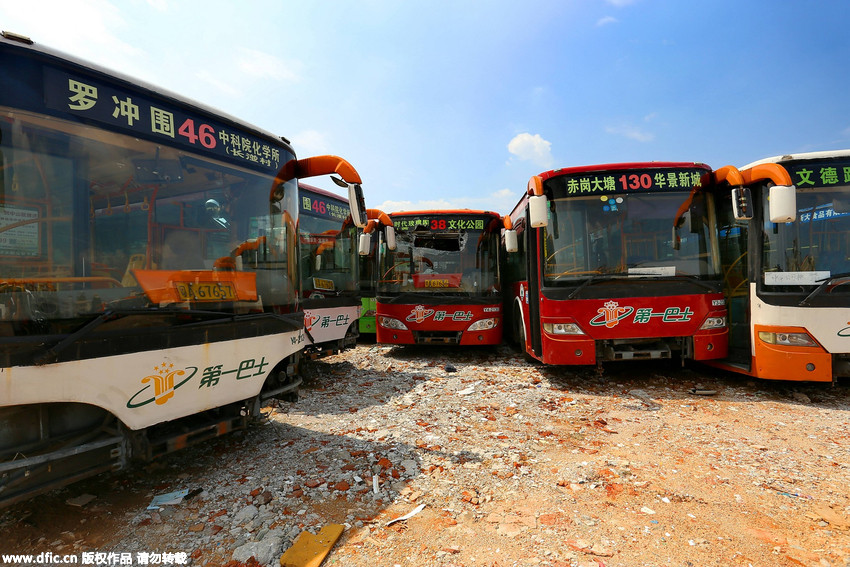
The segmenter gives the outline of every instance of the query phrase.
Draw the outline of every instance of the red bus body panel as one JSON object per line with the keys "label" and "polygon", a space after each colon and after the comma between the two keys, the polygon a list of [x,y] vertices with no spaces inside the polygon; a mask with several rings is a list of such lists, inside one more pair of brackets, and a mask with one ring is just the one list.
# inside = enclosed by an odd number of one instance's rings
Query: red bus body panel
{"label": "red bus body panel", "polygon": [[[424,341],[416,341],[414,333],[461,333],[459,342],[451,344],[470,345],[498,345],[502,339],[502,306],[498,299],[493,304],[473,305],[453,304],[449,305],[407,304],[385,304],[378,301],[376,307],[377,342],[391,344],[420,344]],[[496,317],[497,323],[494,328],[480,331],[466,331],[476,321]],[[380,323],[382,316],[388,316],[401,321],[408,329],[408,331],[384,328]]]}
{"label": "red bus body panel", "polygon": [[[708,360],[724,358],[728,352],[728,328],[699,330],[708,316],[727,316],[723,293],[700,294],[653,297],[631,297],[588,299],[556,300],[540,297],[540,313],[542,348],[542,357],[532,352],[530,335],[526,333],[526,351],[546,364],[559,365],[580,365],[595,364],[597,360],[597,341],[604,341],[677,338],[693,338],[693,360]],[[575,323],[584,331],[584,335],[564,335],[548,333],[541,327],[548,323]],[[531,328],[526,298],[527,282],[514,284],[513,294],[523,305],[523,322],[526,329]]]}

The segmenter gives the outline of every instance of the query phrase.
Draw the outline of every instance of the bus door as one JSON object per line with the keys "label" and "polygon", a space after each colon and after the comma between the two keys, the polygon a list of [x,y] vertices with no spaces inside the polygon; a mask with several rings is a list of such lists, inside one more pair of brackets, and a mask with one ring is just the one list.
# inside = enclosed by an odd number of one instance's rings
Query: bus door
{"label": "bus door", "polygon": [[542,357],[542,343],[540,313],[540,283],[543,277],[540,259],[544,256],[542,245],[543,228],[532,228],[527,207],[526,209],[525,231],[528,236],[526,250],[528,282],[529,288],[527,292],[528,301],[527,306],[529,318],[529,330],[532,352],[537,357]]}
{"label": "bus door", "polygon": [[[748,223],[757,221],[735,220],[732,211],[731,193],[727,191],[719,191],[715,196],[719,233],[720,254],[723,277],[723,287],[728,309],[729,339],[728,361],[749,369],[751,362],[750,301],[751,261],[749,250],[761,250],[760,242],[748,242],[750,232]],[[755,239],[761,231],[753,231]]]}

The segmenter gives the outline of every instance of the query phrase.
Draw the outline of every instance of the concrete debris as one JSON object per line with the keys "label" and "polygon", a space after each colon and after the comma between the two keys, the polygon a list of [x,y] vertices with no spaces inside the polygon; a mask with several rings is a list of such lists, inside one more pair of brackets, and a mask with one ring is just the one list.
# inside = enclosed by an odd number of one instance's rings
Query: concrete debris
{"label": "concrete debris", "polygon": [[[495,349],[400,347],[361,344],[336,356],[301,363],[305,381],[297,401],[272,401],[250,428],[157,459],[156,464],[98,477],[88,490],[99,496],[84,507],[71,507],[67,488],[0,511],[0,538],[7,553],[80,554],[84,552],[184,552],[190,565],[275,566],[300,538],[304,542],[287,557],[295,562],[298,549],[326,551],[325,564],[364,567],[381,565],[574,567],[608,565],[768,565],[845,566],[850,560],[850,399],[846,385],[795,385],[796,396],[787,385],[751,380],[690,364],[684,369],[658,361],[611,364],[600,368],[551,367],[526,362],[506,346]],[[137,505],[163,492],[181,505],[144,510]],[[192,498],[176,496],[184,486],[205,487]],[[325,539],[328,526],[338,526],[338,540]]]}

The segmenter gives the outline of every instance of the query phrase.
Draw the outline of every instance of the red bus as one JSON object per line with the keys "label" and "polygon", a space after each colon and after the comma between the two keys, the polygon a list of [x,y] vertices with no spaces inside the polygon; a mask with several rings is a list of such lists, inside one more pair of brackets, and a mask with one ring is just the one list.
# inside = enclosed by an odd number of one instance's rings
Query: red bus
{"label": "red bus", "polygon": [[386,246],[379,249],[376,297],[377,342],[393,344],[428,344],[495,345],[502,341],[502,299],[499,269],[501,231],[505,222],[495,211],[461,210],[435,210],[390,213],[395,233],[395,251]]}
{"label": "red bus", "polygon": [[725,357],[728,349],[727,308],[722,289],[722,275],[712,194],[703,189],[731,181],[738,185],[739,171],[730,167],[715,171],[700,162],[649,162],[599,165],[552,170],[530,178],[527,191],[510,215],[511,228],[504,233],[508,251],[502,272],[505,285],[505,314],[509,337],[528,358],[559,365],[593,365],[603,361],[674,358],[704,360]]}

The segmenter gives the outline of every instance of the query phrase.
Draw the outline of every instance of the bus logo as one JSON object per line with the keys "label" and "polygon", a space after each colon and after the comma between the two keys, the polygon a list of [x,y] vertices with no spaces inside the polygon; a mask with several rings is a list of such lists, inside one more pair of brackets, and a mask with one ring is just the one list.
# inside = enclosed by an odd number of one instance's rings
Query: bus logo
{"label": "bus logo", "polygon": [[419,323],[423,323],[427,318],[434,314],[434,310],[430,309],[425,309],[424,305],[417,305],[411,312],[411,313],[406,319],[406,321]]}
{"label": "bus logo", "polygon": [[156,374],[146,377],[141,380],[143,384],[152,381],[154,382],[155,396],[155,404],[161,405],[167,402],[174,394],[174,374],[184,375],[184,371],[181,370],[173,371],[173,363],[167,366],[164,362],[161,367],[155,367]]}
{"label": "bus logo", "polygon": [[313,325],[317,323],[320,319],[320,317],[315,315],[305,313],[305,327],[308,332],[312,331]]}
{"label": "bus logo", "polygon": [[[154,374],[145,377],[141,379],[141,383],[146,385],[135,394],[131,398],[127,403],[127,408],[135,408],[143,406],[153,401],[158,405],[162,405],[169,401],[174,395],[176,389],[177,389],[193,378],[197,371],[197,367],[188,367],[185,369],[174,369],[174,364],[163,362],[161,365],[154,367]],[[147,391],[150,397],[149,389],[153,386],[153,396],[143,401],[137,401],[135,399]],[[175,376],[181,377],[186,376],[179,383],[175,384]]]}
{"label": "bus logo", "polygon": [[616,301],[608,301],[596,312],[599,314],[590,321],[591,326],[604,326],[608,328],[613,328],[622,320],[629,316],[634,311],[634,307],[620,307]]}

